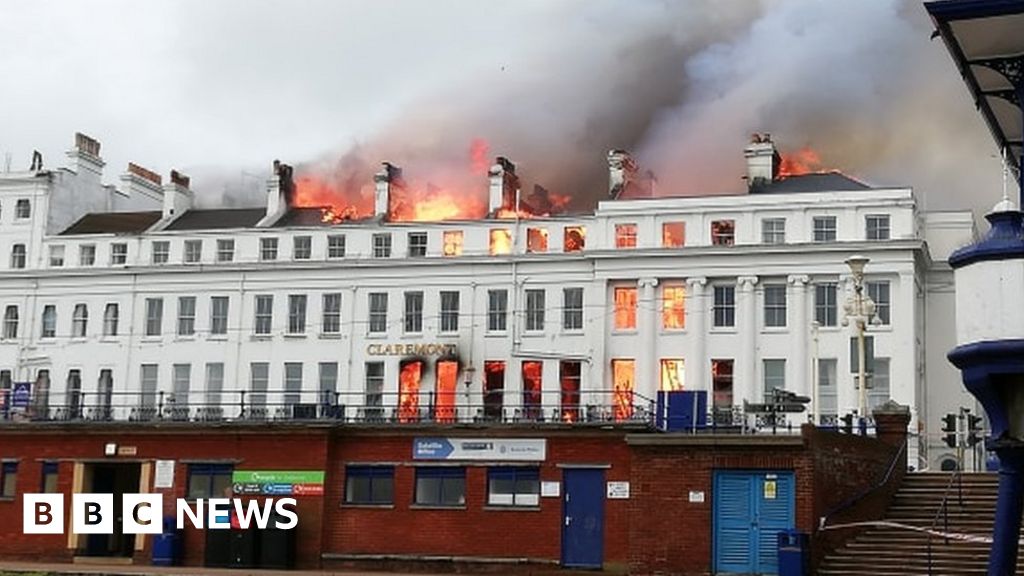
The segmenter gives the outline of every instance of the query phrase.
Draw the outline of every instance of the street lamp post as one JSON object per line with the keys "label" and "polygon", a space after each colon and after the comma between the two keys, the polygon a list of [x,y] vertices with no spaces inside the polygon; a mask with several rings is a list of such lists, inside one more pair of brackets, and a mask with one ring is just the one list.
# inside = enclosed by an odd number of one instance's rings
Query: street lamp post
{"label": "street lamp post", "polygon": [[874,316],[875,304],[864,292],[864,269],[869,259],[861,255],[853,255],[845,261],[852,274],[854,293],[844,304],[845,317],[842,324],[847,325],[852,321],[857,336],[858,354],[858,413],[861,419],[865,419],[867,415],[866,358],[865,334],[868,324]]}

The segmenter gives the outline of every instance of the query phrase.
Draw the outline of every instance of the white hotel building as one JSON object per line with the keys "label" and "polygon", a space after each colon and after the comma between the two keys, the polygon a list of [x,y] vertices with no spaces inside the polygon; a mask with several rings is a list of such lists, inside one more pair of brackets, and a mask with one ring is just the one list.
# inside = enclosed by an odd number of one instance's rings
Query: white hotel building
{"label": "white hotel building", "polygon": [[[708,403],[722,411],[763,400],[765,391],[778,386],[813,398],[821,414],[844,414],[859,406],[850,354],[851,327],[843,327],[844,302],[850,292],[849,255],[865,254],[868,294],[877,302],[879,325],[870,327],[875,357],[870,403],[894,400],[911,407],[920,441],[909,448],[925,466],[946,456],[937,437],[941,414],[969,401],[945,355],[954,346],[952,273],[945,262],[949,252],[975,238],[970,212],[922,213],[910,188],[873,188],[834,172],[774,179],[774,145],[761,141],[747,146],[750,191],[730,196],[603,200],[591,215],[433,222],[388,222],[387,215],[391,170],[377,176],[378,218],[335,224],[321,222],[320,210],[289,207],[287,179],[271,177],[265,208],[194,210],[187,178],[174,173],[170,183],[134,164],[115,186],[103,185],[99,143],[79,134],[66,167],[0,174],[0,384],[6,391],[6,416],[14,418],[18,383],[31,383],[31,401],[21,419],[345,418],[553,420],[638,417],[660,388],[708,391]],[[490,208],[506,206],[515,177],[513,165],[501,161],[491,169]],[[613,193],[629,182],[629,159],[617,152],[608,156]]]}

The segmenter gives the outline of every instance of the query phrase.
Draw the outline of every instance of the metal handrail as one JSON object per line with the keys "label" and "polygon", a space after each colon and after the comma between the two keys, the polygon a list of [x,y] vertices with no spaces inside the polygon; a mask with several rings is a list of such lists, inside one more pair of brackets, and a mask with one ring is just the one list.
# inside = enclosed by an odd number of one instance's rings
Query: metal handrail
{"label": "metal handrail", "polygon": [[871,487],[846,500],[825,514],[821,519],[819,523],[819,531],[825,530],[828,520],[835,515],[848,509],[887,485],[891,478],[901,457],[906,451],[909,439],[905,439],[891,459],[885,475],[881,480]]}
{"label": "metal handrail", "polygon": [[951,477],[944,492],[942,501],[929,528],[927,549],[928,557],[928,576],[933,574],[933,566],[932,543],[936,526],[941,516],[944,521],[944,528],[943,532],[945,545],[949,543],[948,503],[949,493],[955,480],[958,486],[958,504],[963,507],[962,477],[962,471],[957,470]]}

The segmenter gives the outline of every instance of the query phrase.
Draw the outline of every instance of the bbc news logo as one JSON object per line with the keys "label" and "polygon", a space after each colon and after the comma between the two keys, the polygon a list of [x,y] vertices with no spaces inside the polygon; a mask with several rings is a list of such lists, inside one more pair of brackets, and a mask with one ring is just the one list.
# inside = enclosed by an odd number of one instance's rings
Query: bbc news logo
{"label": "bbc news logo", "polygon": [[[296,498],[265,499],[261,501],[229,498],[196,499],[194,503],[180,497],[175,504],[176,529],[183,529],[189,524],[198,529],[247,529],[253,526],[263,531],[269,527],[286,530],[297,528]],[[79,534],[115,534],[116,510],[113,494],[96,493],[72,494],[72,532]],[[121,496],[120,534],[159,534],[163,532],[164,518],[163,494],[136,494],[126,493]],[[64,494],[23,494],[23,534],[64,534]]]}

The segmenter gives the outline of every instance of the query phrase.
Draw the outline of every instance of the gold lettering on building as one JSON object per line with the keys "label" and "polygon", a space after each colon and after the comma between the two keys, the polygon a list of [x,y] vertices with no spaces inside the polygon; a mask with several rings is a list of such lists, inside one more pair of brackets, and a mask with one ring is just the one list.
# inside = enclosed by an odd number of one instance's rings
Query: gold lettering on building
{"label": "gold lettering on building", "polygon": [[366,352],[368,356],[419,356],[423,357],[436,356],[455,356],[457,352],[457,345],[453,343],[395,343],[391,344],[371,344],[367,345]]}

